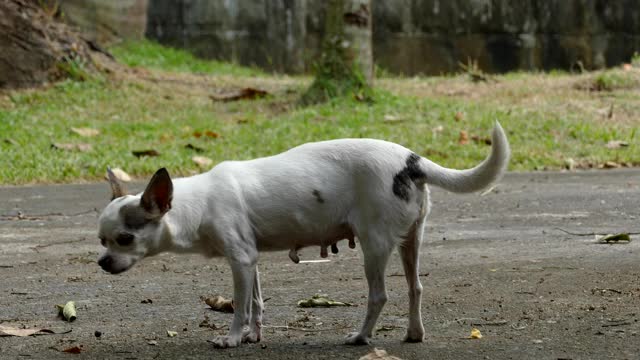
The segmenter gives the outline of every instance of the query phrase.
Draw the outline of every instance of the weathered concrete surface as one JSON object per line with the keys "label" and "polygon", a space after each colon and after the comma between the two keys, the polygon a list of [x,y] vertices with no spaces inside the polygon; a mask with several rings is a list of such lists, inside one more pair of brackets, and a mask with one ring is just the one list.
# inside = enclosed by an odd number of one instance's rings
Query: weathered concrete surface
{"label": "weathered concrete surface", "polygon": [[[379,66],[394,73],[415,74],[437,74],[459,71],[459,61],[476,60],[482,69],[489,72],[501,72],[517,70],[597,68],[616,65],[629,60],[635,51],[640,51],[640,0],[530,0],[524,1],[488,0],[377,0],[373,2],[374,59]],[[297,0],[275,1],[242,0],[209,1],[205,0],[149,0],[147,36],[164,43],[190,49],[201,56],[234,61],[242,64],[255,65],[279,71],[298,72],[309,70],[317,57],[324,24],[324,0]]]}
{"label": "weathered concrete surface", "polygon": [[[357,359],[375,346],[404,359],[606,359],[636,359],[640,353],[640,241],[637,234],[629,244],[603,245],[594,242],[593,236],[575,236],[558,231],[557,227],[576,232],[603,232],[640,231],[638,200],[640,196],[640,170],[573,173],[509,174],[496,190],[485,195],[452,195],[433,188],[433,210],[421,256],[422,281],[424,286],[423,316],[428,339],[422,344],[402,344],[408,303],[399,257],[391,258],[387,279],[389,299],[377,326],[386,328],[375,336],[373,345],[365,347],[341,346],[343,335],[359,327],[365,310],[366,292],[360,252],[340,243],[340,252],[327,263],[293,265],[285,252],[263,254],[259,265],[266,301],[265,338],[262,343],[229,350],[215,350],[206,340],[225,331],[197,327],[206,316],[219,327],[229,324],[230,315],[210,312],[198,296],[219,293],[230,297],[232,289],[228,267],[223,259],[208,260],[199,256],[167,255],[146,259],[128,273],[116,276],[103,273],[94,262],[100,249],[96,236],[96,209],[104,206],[110,192],[106,184],[0,188],[0,272],[3,294],[0,298],[0,322],[6,326],[43,326],[72,333],[23,338],[0,338],[1,358],[67,358],[73,356],[56,350],[82,344],[84,359],[244,357],[250,359]],[[319,292],[358,305],[352,308],[298,309],[295,302]],[[55,304],[74,299],[78,305],[78,319],[70,325],[56,318]],[[466,339],[472,327],[480,328],[484,336],[480,341]],[[319,248],[303,250],[302,259],[318,259]],[[167,338],[166,329],[179,331],[178,337]],[[286,324],[306,331],[283,329]],[[94,336],[95,331],[102,331],[100,339]],[[22,221],[14,217],[21,211]],[[151,298],[152,304],[140,303]]]}
{"label": "weathered concrete surface", "polygon": [[86,38],[101,44],[106,44],[123,39],[143,39],[147,21],[147,6],[148,0],[119,0],[115,1],[93,0],[57,0],[64,15],[64,19],[68,22],[82,29]]}

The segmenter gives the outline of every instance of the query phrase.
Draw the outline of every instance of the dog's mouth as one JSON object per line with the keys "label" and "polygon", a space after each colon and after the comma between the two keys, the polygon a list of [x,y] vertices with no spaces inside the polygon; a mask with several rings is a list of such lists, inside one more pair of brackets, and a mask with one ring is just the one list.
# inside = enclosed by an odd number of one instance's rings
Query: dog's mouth
{"label": "dog's mouth", "polygon": [[115,269],[102,269],[114,275],[122,273],[128,270],[131,267],[125,267],[127,268]]}
{"label": "dog's mouth", "polygon": [[119,266],[118,262],[111,256],[104,256],[98,260],[98,265],[105,271],[111,274],[119,274],[128,270],[136,263],[132,262],[125,266]]}

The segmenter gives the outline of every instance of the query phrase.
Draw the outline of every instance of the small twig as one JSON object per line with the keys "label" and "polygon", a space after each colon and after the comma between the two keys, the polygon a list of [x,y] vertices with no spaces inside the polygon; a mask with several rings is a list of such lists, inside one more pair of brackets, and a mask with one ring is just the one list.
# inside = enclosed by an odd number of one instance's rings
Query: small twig
{"label": "small twig", "polygon": [[[387,277],[403,277],[406,275],[403,273],[394,273],[387,275]],[[417,276],[421,277],[425,277],[429,276],[429,273],[427,271],[426,273],[422,273]]]}
{"label": "small twig", "polygon": [[15,266],[11,265],[0,265],[0,268],[12,268]]}
{"label": "small twig", "polygon": [[486,322],[471,322],[470,325],[473,326],[503,326],[508,324],[508,321],[504,320],[500,320],[502,321]]}
{"label": "small twig", "polygon": [[497,186],[493,186],[489,188],[480,194],[480,196],[485,196],[493,191],[496,187]]}
{"label": "small twig", "polygon": [[43,220],[49,217],[74,217],[83,215],[95,212],[96,214],[98,211],[95,207],[93,209],[75,213],[70,214],[66,214],[58,212],[41,214],[29,215],[23,213],[19,211],[17,215],[0,215],[0,220]]}
{"label": "small twig", "polygon": [[268,328],[281,329],[298,331],[305,332],[317,332],[332,331],[348,329],[350,327],[348,326],[336,328],[311,329],[305,328],[296,327],[292,327],[287,325],[282,326],[272,325],[263,325],[262,328]]}
{"label": "small twig", "polygon": [[[553,228],[556,229],[568,234],[578,236],[588,236],[603,235],[594,232],[584,233],[576,233],[568,231],[558,227]],[[633,235],[640,235],[640,232],[625,232],[626,234]]]}
{"label": "small twig", "polygon": [[0,319],[0,323],[9,322],[16,322],[23,321],[22,319],[16,318],[8,318],[4,319]]}
{"label": "small twig", "polygon": [[531,295],[535,295],[535,293],[534,292],[526,291],[517,291],[514,293],[519,294],[524,294]]}
{"label": "small twig", "polygon": [[607,324],[603,324],[602,327],[613,327],[620,326],[629,325],[632,323],[624,320],[621,320],[623,321]]}
{"label": "small twig", "polygon": [[481,321],[481,319],[477,318],[459,318],[454,320],[459,324],[463,324],[467,321],[471,322],[469,323],[476,321]]}
{"label": "small twig", "polygon": [[31,249],[37,252],[39,252],[39,248],[40,249],[51,246],[58,245],[73,243],[81,242],[86,240],[86,238],[82,237],[84,238],[73,240],[65,241],[52,243],[48,244],[44,244],[38,245],[31,247]]}
{"label": "small twig", "polygon": [[619,290],[610,288],[595,288],[591,291],[595,292],[597,291],[604,292],[608,291],[613,292],[619,294],[623,294],[623,292]]}

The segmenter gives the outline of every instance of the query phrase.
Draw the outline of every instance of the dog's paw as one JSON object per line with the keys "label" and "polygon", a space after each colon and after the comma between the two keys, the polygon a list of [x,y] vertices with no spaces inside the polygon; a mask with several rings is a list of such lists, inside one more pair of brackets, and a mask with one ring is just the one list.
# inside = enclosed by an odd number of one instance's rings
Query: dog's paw
{"label": "dog's paw", "polygon": [[406,342],[415,343],[424,341],[424,329],[420,328],[416,329],[414,329],[408,328],[404,340]]}
{"label": "dog's paw", "polygon": [[216,348],[231,348],[239,346],[241,342],[239,337],[223,336],[219,336],[210,341],[214,346]]}
{"label": "dog's paw", "polygon": [[369,345],[370,341],[369,337],[362,335],[358,332],[354,332],[349,334],[346,337],[345,343],[348,345]]}
{"label": "dog's paw", "polygon": [[255,328],[250,330],[245,330],[243,333],[242,342],[245,343],[255,343],[260,342],[261,338],[261,333],[259,329],[256,332]]}

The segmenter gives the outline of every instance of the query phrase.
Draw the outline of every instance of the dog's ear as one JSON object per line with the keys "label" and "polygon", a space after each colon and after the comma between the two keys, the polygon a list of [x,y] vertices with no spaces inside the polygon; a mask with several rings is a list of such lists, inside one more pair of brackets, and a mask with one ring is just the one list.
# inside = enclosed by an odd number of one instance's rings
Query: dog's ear
{"label": "dog's ear", "polygon": [[172,182],[168,172],[165,168],[160,168],[153,176],[142,195],[140,204],[145,211],[153,218],[159,218],[171,209],[171,205],[173,190]]}
{"label": "dog's ear", "polygon": [[110,184],[112,192],[112,196],[111,200],[113,200],[119,197],[125,196],[127,194],[126,189],[122,183],[116,176],[113,172],[110,167],[107,167],[107,174],[108,180]]}

